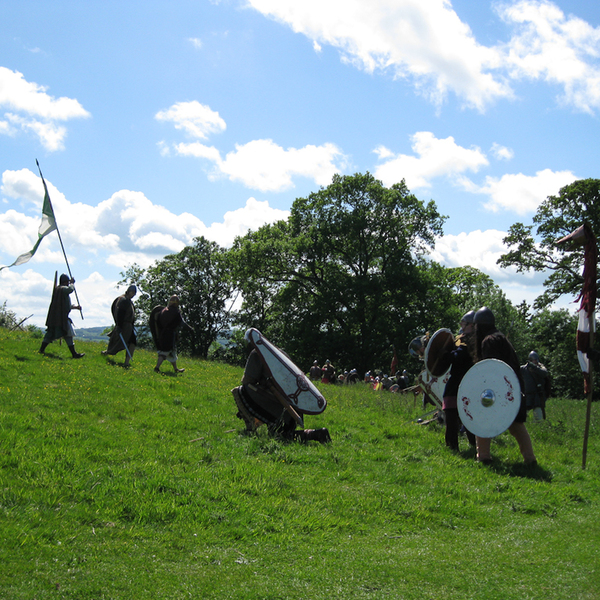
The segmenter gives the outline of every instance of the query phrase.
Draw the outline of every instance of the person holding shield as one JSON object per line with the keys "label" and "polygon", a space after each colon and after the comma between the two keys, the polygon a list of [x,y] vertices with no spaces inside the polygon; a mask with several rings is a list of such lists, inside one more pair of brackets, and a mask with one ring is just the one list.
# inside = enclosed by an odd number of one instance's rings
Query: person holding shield
{"label": "person holding shield", "polygon": [[[520,364],[514,348],[506,336],[495,328],[495,317],[492,311],[486,307],[482,307],[474,315],[473,322],[475,326],[474,345],[472,356],[474,363],[486,359],[493,358],[504,361],[514,372],[523,390],[523,384],[520,369]],[[525,425],[526,417],[526,409],[523,394],[521,394],[519,410],[513,422],[508,429],[509,433],[516,439],[524,461],[526,465],[535,466],[537,462],[529,433]],[[476,436],[477,450],[477,461],[489,465],[492,461],[490,451],[492,438],[484,438]]]}
{"label": "person holding shield", "polygon": [[[472,359],[467,346],[474,329],[473,323],[475,311],[468,311],[460,320],[460,332],[456,340],[455,347],[448,351],[450,365],[450,376],[444,389],[442,406],[445,417],[445,442],[447,447],[454,451],[459,451],[459,432],[461,424],[457,404],[458,388],[464,376],[473,364]],[[476,442],[474,434],[466,430],[467,437],[471,446],[474,446]]]}

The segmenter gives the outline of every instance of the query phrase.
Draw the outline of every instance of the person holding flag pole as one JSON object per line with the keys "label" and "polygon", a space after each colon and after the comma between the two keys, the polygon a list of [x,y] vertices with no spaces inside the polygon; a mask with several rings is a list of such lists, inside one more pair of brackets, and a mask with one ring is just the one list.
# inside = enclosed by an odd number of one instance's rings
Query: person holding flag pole
{"label": "person holding flag pole", "polygon": [[46,347],[54,340],[64,338],[71,353],[73,358],[78,359],[83,357],[85,353],[79,353],[75,350],[73,338],[74,336],[74,330],[69,314],[72,309],[81,310],[81,306],[72,306],[70,299],[70,295],[74,290],[74,286],[75,280],[65,274],[61,274],[59,281],[59,285],[54,288],[46,322],[47,329],[39,351],[40,354],[45,354]]}
{"label": "person holding flag pole", "polygon": [[[38,230],[38,239],[33,248],[29,251],[20,255],[12,264],[0,267],[0,270],[23,264],[29,261],[35,254],[43,238],[53,231],[57,231],[58,236],[65,260],[69,275],[70,286],[74,284],[75,281],[72,275],[60,233],[56,221],[47,186],[42,174],[39,164],[36,158],[36,164],[41,177],[44,189],[44,198],[42,208],[42,220]],[[73,285],[73,290],[74,291],[80,313],[83,321],[83,315],[80,302],[75,289]],[[55,277],[54,287],[56,288],[56,275]]]}

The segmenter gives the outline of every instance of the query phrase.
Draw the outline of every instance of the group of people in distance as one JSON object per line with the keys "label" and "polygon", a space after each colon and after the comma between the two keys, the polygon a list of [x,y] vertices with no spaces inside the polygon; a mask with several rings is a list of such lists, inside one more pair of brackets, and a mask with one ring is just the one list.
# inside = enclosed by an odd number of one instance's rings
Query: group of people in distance
{"label": "group of people in distance", "polygon": [[[528,363],[522,367],[513,346],[505,335],[497,329],[493,312],[488,307],[482,307],[477,312],[471,311],[465,314],[460,321],[460,331],[454,348],[445,351],[450,364],[450,376],[444,391],[442,406],[445,418],[445,442],[450,449],[458,450],[459,429],[461,425],[457,404],[458,387],[469,369],[478,361],[491,358],[501,360],[512,368],[520,384],[522,393],[518,412],[508,431],[516,440],[525,464],[533,466],[537,463],[530,436],[525,424],[528,408],[534,409],[534,419],[539,420],[545,416],[545,400],[550,390],[550,378],[547,371],[540,362],[536,352],[530,353]],[[491,438],[475,436],[467,431],[469,442],[477,447],[477,461],[486,464],[491,463]]]}

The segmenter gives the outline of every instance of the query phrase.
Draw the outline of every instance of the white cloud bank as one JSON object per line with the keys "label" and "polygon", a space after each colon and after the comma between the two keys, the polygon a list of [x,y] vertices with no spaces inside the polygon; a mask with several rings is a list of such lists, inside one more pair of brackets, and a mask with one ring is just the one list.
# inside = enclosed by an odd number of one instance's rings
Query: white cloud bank
{"label": "white cloud bank", "polygon": [[[188,213],[175,214],[164,207],[154,204],[140,192],[121,190],[95,206],[70,202],[51,182],[46,181],[63,241],[84,309],[85,321],[77,325],[84,327],[107,325],[108,308],[115,295],[117,276],[134,262],[145,268],[168,254],[175,253],[192,244],[195,237],[202,236],[223,246],[230,246],[236,237],[265,224],[288,218],[290,212],[270,207],[268,202],[249,197],[243,207],[226,213],[222,222],[205,225],[200,219]],[[51,234],[45,238],[31,261],[22,267],[0,270],[0,281],[5,297],[11,300],[8,307],[23,317],[31,313],[35,315],[30,322],[43,328],[55,269],[65,272],[66,268],[57,235]],[[0,215],[0,254],[4,265],[9,264],[21,253],[30,249],[37,239],[43,199],[43,187],[39,177],[27,169],[16,171],[5,171],[2,175],[1,195],[22,205],[23,213],[11,208]]]}
{"label": "white cloud bank", "polygon": [[[312,180],[318,185],[328,185],[335,173],[340,172],[346,166],[346,158],[336,144],[328,143],[319,146],[309,145],[302,148],[283,148],[270,139],[252,140],[245,144],[235,144],[235,150],[227,153],[224,158],[216,147],[207,145],[199,141],[181,142],[170,147],[164,141],[159,144],[162,153],[167,154],[173,151],[180,156],[190,156],[207,161],[211,166],[209,177],[214,180],[225,176],[235,182],[239,182],[249,188],[265,192],[278,192],[294,187],[293,177],[304,177]],[[173,123],[176,129],[184,131],[188,136],[206,141],[210,134],[220,133],[226,129],[226,122],[211,108],[196,101],[178,103],[166,110],[158,112],[155,117],[158,121],[165,121]]]}
{"label": "white cloud bank", "polygon": [[[553,171],[546,168],[532,176],[519,173],[513,174],[505,174],[500,178],[487,176],[481,185],[474,182],[464,174],[468,172],[476,173],[482,168],[490,165],[487,156],[477,147],[465,148],[457,144],[453,137],[442,139],[436,138],[433,133],[422,131],[411,136],[413,155],[400,154],[396,155],[390,150],[381,146],[374,150],[382,163],[375,167],[374,173],[386,186],[390,186],[404,178],[410,190],[430,188],[435,178],[445,178],[451,185],[461,188],[466,192],[489,197],[483,204],[484,209],[494,213],[502,211],[512,212],[521,217],[534,214],[541,202],[551,195],[556,195],[560,188],[573,182],[578,178],[570,171]],[[513,156],[512,150],[494,143],[491,149],[492,155],[499,160],[510,160]]]}
{"label": "white cloud bank", "polygon": [[430,187],[432,179],[443,176],[455,179],[466,171],[477,172],[480,168],[489,164],[487,159],[480,149],[475,147],[468,149],[457,145],[453,137],[442,139],[436,138],[433,133],[422,131],[411,136],[412,146],[415,155],[394,155],[392,151],[382,147],[375,150],[380,159],[384,159],[384,163],[376,167],[375,176],[383,182],[386,186],[390,186],[404,178],[409,189],[424,188]]}
{"label": "white cloud bank", "polygon": [[22,132],[30,132],[36,135],[44,148],[49,151],[63,150],[67,129],[60,123],[77,118],[86,118],[90,116],[89,112],[84,109],[77,100],[65,97],[55,98],[46,93],[46,88],[36,83],[26,81],[23,74],[0,66],[0,108],[7,111],[0,119],[0,134],[15,136]]}
{"label": "white cloud bank", "polygon": [[461,20],[448,0],[303,0],[247,0],[247,4],[259,12],[282,23],[311,40],[317,50],[327,44],[340,50],[342,60],[368,72],[381,71],[411,81],[419,92],[438,105],[452,92],[468,106],[481,111],[498,99],[515,97],[513,86],[518,80],[540,80],[563,88],[561,102],[586,112],[593,112],[600,107],[600,28],[595,28],[575,16],[566,16],[556,4],[547,1],[527,0],[498,4],[497,13],[507,27],[509,39],[492,47],[478,43],[469,26]]}

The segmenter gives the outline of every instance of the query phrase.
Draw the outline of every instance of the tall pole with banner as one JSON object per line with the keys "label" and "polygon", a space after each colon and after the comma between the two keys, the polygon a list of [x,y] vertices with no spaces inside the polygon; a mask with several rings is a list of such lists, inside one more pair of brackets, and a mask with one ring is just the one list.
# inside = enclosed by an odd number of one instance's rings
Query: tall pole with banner
{"label": "tall pole with banner", "polygon": [[582,460],[582,469],[586,469],[588,439],[591,417],[591,406],[593,398],[593,377],[595,322],[595,308],[597,293],[597,256],[598,252],[596,238],[589,224],[586,223],[573,232],[557,241],[557,245],[565,245],[569,249],[584,246],[583,288],[578,298],[581,302],[579,313],[577,336],[577,350],[579,362],[584,375],[584,389],[587,396],[587,401]]}

